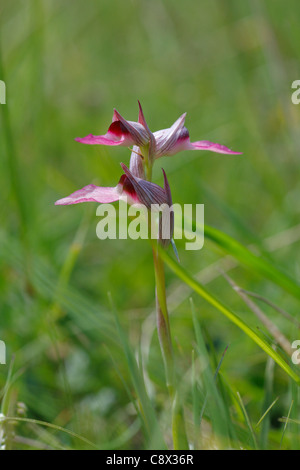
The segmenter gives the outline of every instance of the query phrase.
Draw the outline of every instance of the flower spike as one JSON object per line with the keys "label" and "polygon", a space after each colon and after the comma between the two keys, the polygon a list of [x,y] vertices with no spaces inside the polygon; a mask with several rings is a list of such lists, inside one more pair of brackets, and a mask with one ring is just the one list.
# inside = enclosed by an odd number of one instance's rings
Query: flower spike
{"label": "flower spike", "polygon": [[[184,126],[186,113],[182,114],[180,117],[170,128],[157,131],[152,134],[147,123],[140,103],[138,100],[139,110],[138,122],[128,121],[121,116],[119,112],[115,109],[113,115],[112,122],[106,134],[98,136],[90,134],[82,138],[76,138],[77,141],[86,144],[96,144],[114,146],[133,146],[136,153],[139,153],[148,158],[151,166],[155,159],[165,156],[172,156],[179,152],[186,150],[206,150],[219,153],[237,155],[242,153],[236,152],[223,145],[204,140],[202,141],[191,142],[188,129]],[[139,169],[134,170],[135,175],[142,174],[140,164],[143,162],[133,162],[132,167],[133,169],[138,163]],[[135,160],[137,156],[132,153],[132,159]]]}

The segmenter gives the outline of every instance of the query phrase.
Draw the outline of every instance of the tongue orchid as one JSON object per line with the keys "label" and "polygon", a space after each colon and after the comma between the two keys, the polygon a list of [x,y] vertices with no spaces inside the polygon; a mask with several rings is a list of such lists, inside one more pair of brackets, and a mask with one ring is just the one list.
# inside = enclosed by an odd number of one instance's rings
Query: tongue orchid
{"label": "tongue orchid", "polygon": [[[206,150],[226,154],[239,154],[220,144],[216,144],[209,141],[201,141],[191,142],[187,128],[184,126],[186,113],[181,116],[170,128],[157,131],[152,133],[146,121],[140,102],[138,102],[139,106],[138,122],[129,121],[122,117],[118,111],[114,110],[112,121],[105,135],[97,136],[90,134],[82,138],[75,138],[79,142],[92,145],[96,144],[112,146],[122,146],[131,147],[130,170],[121,162],[124,173],[115,187],[101,187],[90,184],[62,199],[56,201],[55,205],[67,205],[88,202],[109,203],[120,200],[124,200],[129,204],[143,204],[149,211],[155,205],[171,208],[172,204],[171,192],[164,169],[164,188],[151,182],[152,167],[156,159],[165,156],[171,156],[181,151],[188,150]],[[167,210],[163,208],[160,216],[159,239],[165,247],[173,236],[174,224],[174,213],[170,209],[167,217],[163,218],[163,212]],[[170,238],[164,239],[161,235],[166,220],[170,228]]]}
{"label": "tongue orchid", "polygon": [[115,109],[112,122],[106,134],[98,136],[91,135],[81,138],[76,138],[77,141],[86,144],[96,144],[114,146],[134,146],[133,153],[147,159],[151,162],[156,159],[165,156],[172,156],[179,152],[186,150],[206,150],[223,154],[240,154],[240,152],[236,152],[223,145],[204,140],[193,142],[190,141],[189,133],[188,129],[184,126],[186,116],[185,112],[170,128],[157,131],[152,133],[147,124],[140,103],[139,104],[139,115],[138,122],[128,121],[121,116]]}

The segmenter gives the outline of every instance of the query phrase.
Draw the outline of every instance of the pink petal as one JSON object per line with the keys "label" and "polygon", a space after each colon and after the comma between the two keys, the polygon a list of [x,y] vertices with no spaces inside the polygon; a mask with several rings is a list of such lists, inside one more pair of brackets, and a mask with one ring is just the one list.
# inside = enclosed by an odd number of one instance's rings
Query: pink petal
{"label": "pink petal", "polygon": [[81,189],[76,191],[69,196],[61,199],[55,202],[55,205],[67,205],[80,203],[85,202],[89,202],[108,203],[113,202],[119,200],[120,195],[116,187],[99,187],[92,184],[86,186]]}
{"label": "pink petal", "polygon": [[95,136],[92,134],[82,138],[76,138],[75,140],[81,143],[93,145],[96,144],[114,146],[118,146],[118,145],[127,147],[133,145],[145,145],[149,140],[147,132],[143,126],[139,123],[128,121],[126,121],[115,109],[113,117],[113,121],[105,135]]}
{"label": "pink petal", "polygon": [[172,204],[172,198],[171,191],[166,174],[163,168],[162,169],[162,170],[164,178],[164,190],[166,195],[167,201],[167,203],[171,208]]}
{"label": "pink petal", "polygon": [[184,124],[186,113],[185,113],[168,129],[161,130],[154,133],[156,144],[155,158],[159,158],[163,156],[171,156],[181,151],[188,150],[206,150],[226,154],[233,154],[237,155],[242,153],[240,152],[235,152],[223,145],[213,143],[209,141],[199,141],[192,143],[190,141],[189,133]]}
{"label": "pink petal", "polygon": [[144,204],[149,210],[152,204],[159,204],[168,203],[168,202],[165,190],[156,184],[134,176],[128,168],[121,162],[121,166],[123,169],[134,190],[139,203]]}
{"label": "pink petal", "polygon": [[[115,108],[113,118],[114,121],[110,127],[118,122],[119,122],[131,137],[132,141],[130,145],[134,144],[136,145],[140,145],[144,146],[148,143],[149,139],[147,131],[141,123],[139,122],[128,121],[121,116]],[[119,121],[116,120],[118,119]]]}
{"label": "pink petal", "polygon": [[113,121],[105,135],[95,136],[91,134],[83,138],[76,138],[75,140],[85,144],[89,144],[94,145],[92,144],[110,145],[114,146],[117,145],[121,145],[125,146],[132,145],[133,141],[131,135],[123,124],[119,121]]}
{"label": "pink petal", "polygon": [[112,122],[118,121],[119,119],[118,114],[119,116],[119,114],[115,108],[113,114]]}
{"label": "pink petal", "polygon": [[90,134],[85,137],[81,138],[75,138],[75,140],[81,143],[86,144],[94,145],[96,144],[114,146],[118,146],[123,144],[124,140],[125,139],[121,140],[118,141],[107,138],[105,135],[101,136],[96,136],[92,134]]}
{"label": "pink petal", "polygon": [[126,175],[127,174],[123,174],[121,177],[117,186],[117,190],[119,194],[119,199],[124,201],[130,205],[137,204],[139,203],[139,199],[133,186],[130,180]]}
{"label": "pink petal", "polygon": [[139,114],[138,121],[145,129],[148,135],[149,139],[149,154],[150,158],[155,154],[156,142],[153,133],[151,132],[149,127],[145,119],[144,115],[140,101],[138,101],[139,109]]}
{"label": "pink petal", "polygon": [[145,172],[142,158],[140,154],[140,150],[138,146],[133,146],[133,147],[130,159],[130,165],[129,169],[133,175],[143,179],[147,179],[145,177]]}
{"label": "pink petal", "polygon": [[[167,247],[173,237],[174,231],[174,212],[173,210],[169,212],[169,210],[172,206],[172,200],[171,191],[165,171],[162,169],[164,177],[164,190],[166,195],[167,201],[168,210],[167,215],[169,215],[169,219],[167,220],[166,221],[166,216],[164,212],[162,213],[162,217],[160,218],[159,227],[159,239],[162,246]],[[167,229],[163,225],[167,223],[167,227],[169,231],[170,238],[163,238],[163,235]]]}
{"label": "pink petal", "polygon": [[186,149],[189,150],[206,150],[224,154],[234,154],[238,155],[242,154],[241,152],[237,152],[233,151],[225,146],[220,144],[213,143],[209,141],[198,141],[193,143],[187,142],[186,145]]}
{"label": "pink petal", "polygon": [[158,131],[154,133],[154,137],[156,142],[155,159],[165,155],[173,155],[181,150],[176,150],[176,145],[181,139],[186,137],[186,132],[188,137],[188,132],[184,125],[186,114],[185,112],[170,128]]}

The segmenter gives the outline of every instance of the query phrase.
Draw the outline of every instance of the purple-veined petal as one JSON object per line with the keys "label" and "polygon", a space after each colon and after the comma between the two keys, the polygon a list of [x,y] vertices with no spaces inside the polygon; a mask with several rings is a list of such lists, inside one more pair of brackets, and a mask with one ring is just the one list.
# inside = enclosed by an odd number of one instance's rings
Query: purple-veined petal
{"label": "purple-veined petal", "polygon": [[133,187],[137,196],[139,204],[144,204],[149,210],[152,204],[156,204],[160,205],[166,203],[168,203],[166,193],[164,189],[154,183],[145,180],[137,177],[133,175],[127,167],[122,162],[121,165],[125,173]]}
{"label": "purple-veined petal", "polygon": [[164,192],[165,190],[167,204],[171,207],[172,205],[172,198],[171,191],[166,174],[164,169],[162,167],[162,170],[164,178]]}
{"label": "purple-veined petal", "polygon": [[[164,169],[162,169],[164,178],[164,189],[166,196],[167,201],[160,216],[159,225],[159,240],[162,245],[166,248],[170,242],[173,237],[174,231],[174,209],[169,210],[172,206],[172,199],[171,192],[167,177]],[[163,237],[167,232],[168,236],[164,238]]]}
{"label": "purple-veined petal", "polygon": [[102,145],[117,146],[119,145],[124,146],[129,146],[135,143],[131,135],[123,124],[119,121],[114,121],[110,126],[106,134],[104,135],[97,136],[90,134],[85,137],[81,138],[76,138],[75,140],[81,143],[93,145],[98,144]]}
{"label": "purple-veined petal", "polygon": [[[140,204],[142,201],[135,189],[135,187],[132,183],[134,177],[126,166],[130,178],[125,174],[122,175],[118,184],[114,188],[95,186],[94,184],[90,184],[66,197],[55,202],[55,205],[64,205],[77,204],[81,202],[89,202],[108,203],[122,200],[130,204]],[[163,191],[163,189],[153,183],[144,182],[153,185]],[[138,177],[137,180],[144,181]],[[139,187],[138,183],[134,184]]]}
{"label": "purple-veined petal", "polygon": [[119,119],[118,114],[119,116],[119,114],[115,108],[113,112],[112,122],[118,121]]}
{"label": "purple-veined petal", "polygon": [[81,143],[93,145],[98,145],[96,144],[114,146],[127,146],[136,145],[143,146],[147,144],[150,138],[147,131],[141,123],[137,122],[128,121],[123,118],[117,110],[114,110],[112,122],[106,134],[97,136],[90,134],[82,138],[76,138],[75,140]]}
{"label": "purple-veined petal", "polygon": [[129,169],[133,175],[140,178],[145,179],[145,173],[143,161],[143,157],[141,156],[140,149],[138,146],[133,146],[133,147],[130,159],[130,165]]}
{"label": "purple-veined petal", "polygon": [[[178,133],[177,131],[177,140],[173,140],[171,145],[165,146],[161,145],[160,148],[157,144],[158,153],[156,154],[156,158],[163,156],[171,156],[182,151],[187,150],[206,150],[224,154],[240,155],[242,152],[236,152],[223,145],[215,143],[208,141],[204,141],[190,142],[189,132],[186,127],[182,127]],[[164,133],[166,131],[159,131],[153,134],[157,140],[157,133],[158,135],[158,138],[162,143],[165,138],[164,135],[158,133]]]}
{"label": "purple-veined petal", "polygon": [[82,138],[75,138],[76,141],[84,144],[95,145],[119,146],[123,145],[127,146],[127,144],[124,144],[124,139],[117,141],[107,138],[105,135],[101,136],[96,136],[92,134],[90,134]]}
{"label": "purple-veined petal", "polygon": [[81,189],[76,191],[67,197],[61,199],[55,202],[55,205],[67,205],[80,203],[85,202],[89,202],[108,203],[116,201],[120,199],[120,195],[118,191],[117,187],[99,187],[92,184],[86,186]]}
{"label": "purple-veined petal", "polygon": [[149,141],[149,137],[147,131],[143,125],[139,122],[128,121],[121,116],[119,112],[115,109],[114,112],[113,118],[114,120],[112,124],[113,124],[119,121],[124,127],[131,137],[132,139],[132,143],[135,145],[139,145],[143,146],[147,144]]}
{"label": "purple-veined petal", "polygon": [[138,204],[140,203],[139,198],[136,192],[134,187],[129,179],[125,173],[121,177],[117,186],[117,190],[119,194],[119,199],[129,204],[129,205]]}
{"label": "purple-veined petal", "polygon": [[186,148],[188,150],[206,150],[224,154],[233,154],[238,155],[242,154],[241,152],[237,152],[233,151],[227,147],[226,146],[208,141],[198,141],[197,142],[193,142],[193,143],[189,142]]}
{"label": "purple-veined petal", "polygon": [[150,130],[146,121],[144,115],[140,101],[138,101],[139,109],[139,116],[138,121],[145,129],[148,135],[149,141],[149,158],[152,159],[152,157],[155,153],[156,149],[156,143],[155,138],[153,134]]}
{"label": "purple-veined petal", "polygon": [[[127,185],[130,181],[132,192],[132,187],[137,198],[137,203],[145,205],[149,209],[159,209],[152,206],[158,206],[161,210],[159,221],[158,238],[163,247],[167,247],[173,235],[174,229],[174,211],[169,209],[172,207],[172,200],[170,187],[164,170],[162,169],[164,177],[164,188],[162,188],[156,184],[134,176],[126,166],[122,162],[121,165],[125,173],[123,177],[127,178]],[[164,235],[167,233],[166,238]]]}
{"label": "purple-veined petal", "polygon": [[[183,132],[186,113],[185,113],[168,129],[161,130],[154,133],[154,137],[156,142],[155,159],[165,155],[171,155],[175,154],[174,149]],[[188,132],[187,129],[184,133]]]}

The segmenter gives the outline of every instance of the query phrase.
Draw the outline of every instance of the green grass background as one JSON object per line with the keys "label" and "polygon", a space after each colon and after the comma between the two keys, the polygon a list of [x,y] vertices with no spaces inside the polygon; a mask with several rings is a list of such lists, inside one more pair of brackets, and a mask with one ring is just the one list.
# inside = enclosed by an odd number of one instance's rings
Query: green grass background
{"label": "green grass background", "polygon": [[[7,365],[0,365],[0,387],[4,392],[13,356],[12,380],[2,410],[6,415],[37,419],[63,427],[92,441],[99,448],[132,449],[154,447],[155,430],[145,433],[135,407],[138,394],[132,383],[128,358],[124,352],[108,297],[110,291],[123,332],[134,356],[148,357],[143,364],[147,389],[166,443],[170,445],[170,415],[161,356],[155,329],[154,277],[151,250],[146,241],[118,240],[99,241],[96,236],[96,203],[55,208],[54,201],[88,184],[115,185],[121,174],[120,162],[129,163],[128,149],[79,145],[74,137],[106,133],[115,106],[126,119],[137,120],[137,99],[141,101],[147,121],[152,131],[168,127],[184,112],[188,112],[186,122],[192,140],[208,139],[244,153],[241,157],[204,152],[186,152],[156,161],[154,181],[163,185],[161,166],[166,170],[175,203],[205,203],[205,222],[259,253],[297,282],[300,272],[299,182],[300,108],[291,103],[291,83],[299,77],[299,5],[298,1],[183,0],[64,0],[14,0],[0,4],[1,48],[0,77],[7,85],[6,105],[0,107],[0,337],[7,345]],[[286,448],[299,449],[299,425],[290,422],[285,430],[280,418],[287,415],[293,399],[291,418],[300,420],[297,387],[278,366],[273,367],[268,357],[256,344],[214,308],[193,294],[166,268],[172,331],[178,370],[182,377],[184,407],[189,438],[196,448],[225,447],[219,440],[222,429],[213,426],[219,411],[212,403],[198,427],[199,414],[209,382],[193,354],[197,349],[197,337],[189,297],[193,297],[196,319],[201,325],[213,372],[229,343],[221,368],[223,382],[218,384],[232,425],[231,445],[235,448],[255,448],[255,438],[260,448]],[[206,287],[271,343],[270,335],[220,274],[224,253],[207,238],[203,249],[197,252],[184,251],[184,242],[177,242],[182,266],[192,275],[199,274]],[[64,433],[25,422],[7,426],[8,446],[15,448],[61,447],[66,448],[89,448],[90,444]],[[299,300],[254,269],[250,270],[239,262],[229,273],[239,286],[258,293],[299,319]],[[290,341],[300,338],[299,329],[271,308],[259,304]],[[239,391],[253,427],[274,400],[280,397],[261,425],[251,433],[235,392]],[[20,402],[27,406],[23,414]]]}

